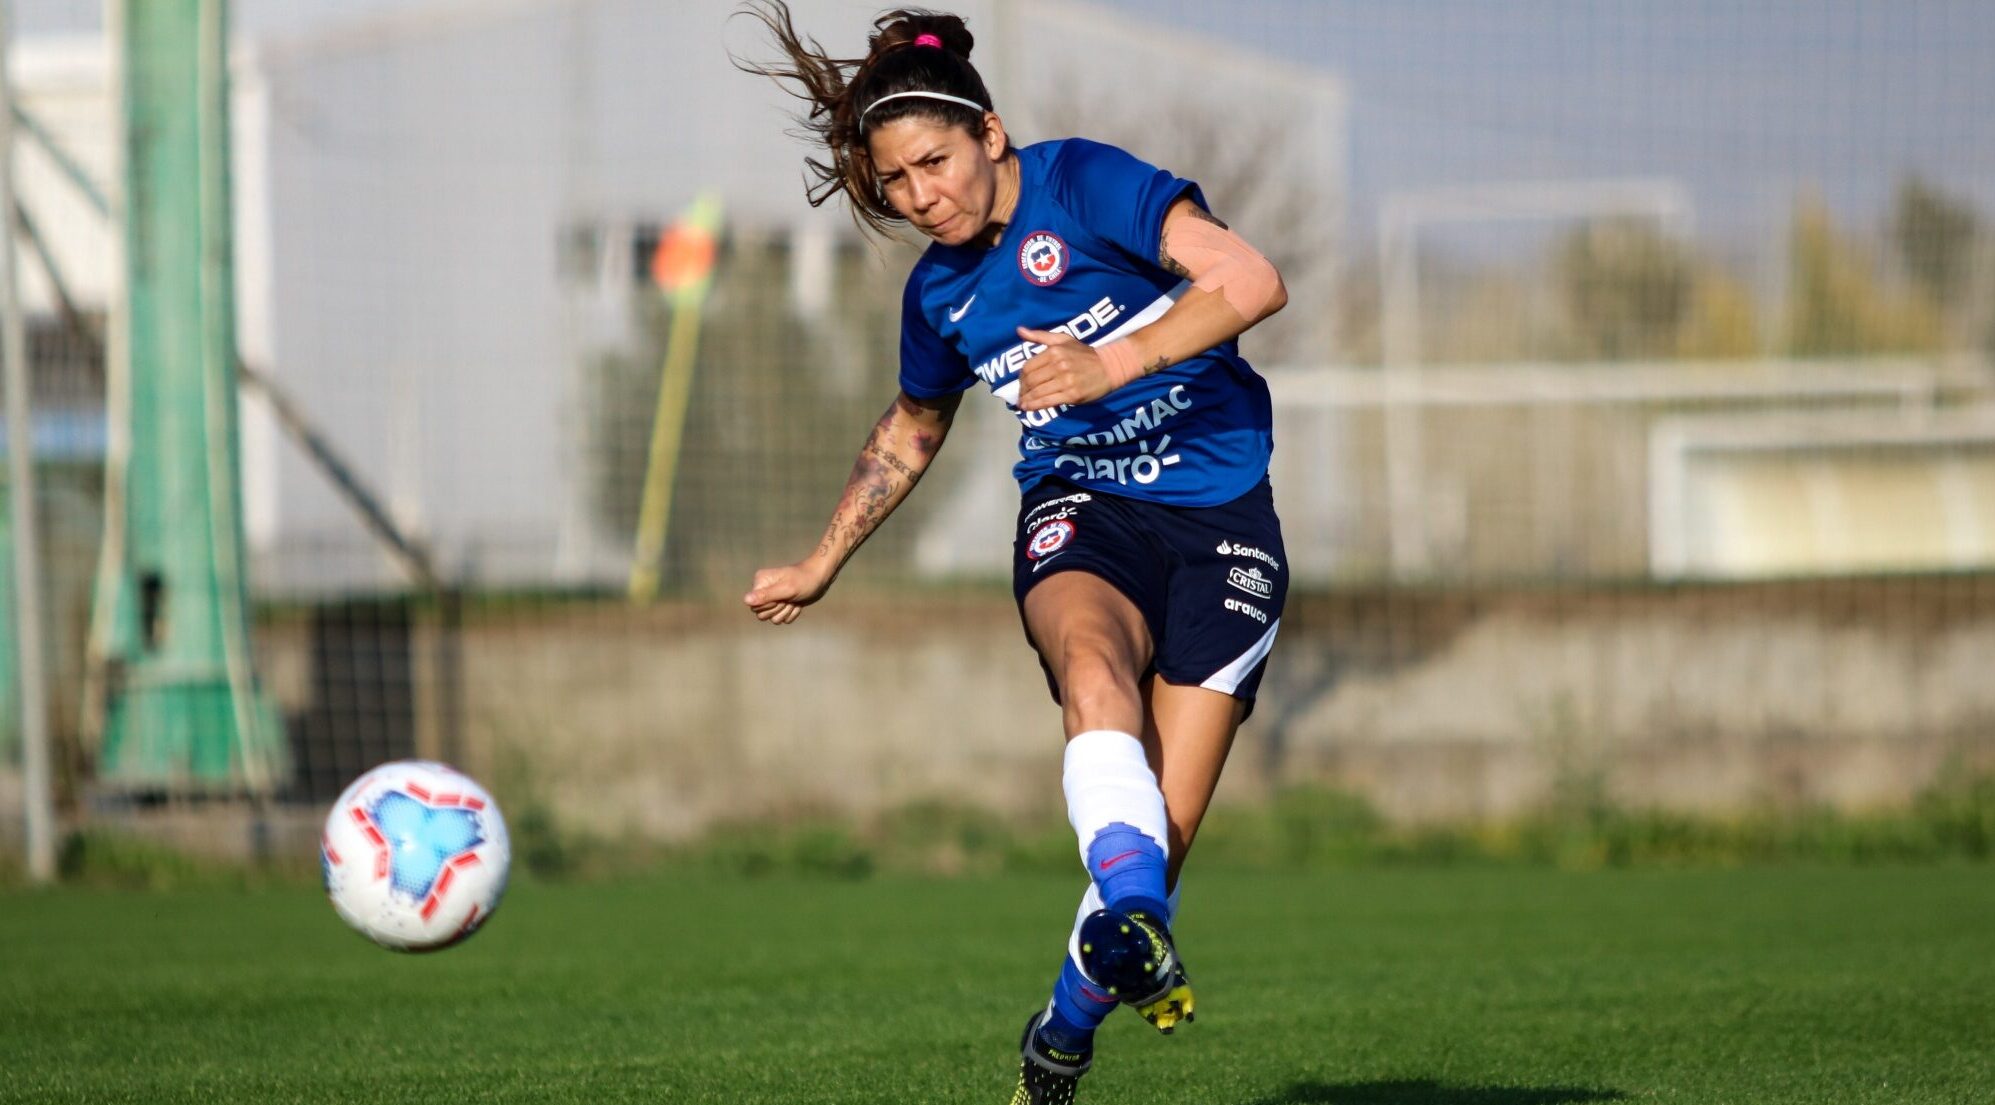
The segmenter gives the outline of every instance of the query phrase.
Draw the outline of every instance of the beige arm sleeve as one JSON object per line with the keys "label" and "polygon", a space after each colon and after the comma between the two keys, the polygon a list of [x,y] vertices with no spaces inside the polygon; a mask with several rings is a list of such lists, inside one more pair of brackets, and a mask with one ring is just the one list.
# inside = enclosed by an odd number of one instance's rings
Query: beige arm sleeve
{"label": "beige arm sleeve", "polygon": [[1200,218],[1179,218],[1169,230],[1168,253],[1192,274],[1195,288],[1219,295],[1249,324],[1259,321],[1282,288],[1278,272],[1268,259],[1232,231]]}

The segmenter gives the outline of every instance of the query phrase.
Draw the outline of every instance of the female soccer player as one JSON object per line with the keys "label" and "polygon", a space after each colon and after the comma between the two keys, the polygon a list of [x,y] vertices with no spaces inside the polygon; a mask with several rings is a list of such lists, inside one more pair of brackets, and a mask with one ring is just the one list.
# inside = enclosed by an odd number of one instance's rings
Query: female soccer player
{"label": "female soccer player", "polygon": [[1287,587],[1286,558],[1267,476],[1272,427],[1267,386],[1237,353],[1236,337],[1286,304],[1286,292],[1270,262],[1208,212],[1199,187],[1113,147],[1075,138],[1014,147],[970,58],[974,39],[957,16],[895,10],[876,20],[865,59],[835,60],[797,34],[783,0],[762,0],[749,10],[769,28],[788,61],[750,70],[791,82],[810,108],[804,122],[829,158],[811,161],[813,206],[843,192],[861,224],[883,232],[904,221],[932,241],[908,278],[903,301],[900,392],[871,430],[817,549],[795,565],[759,570],[743,600],[762,621],[784,626],[824,594],[846,560],[911,490],[944,442],[963,392],[981,381],[1022,423],[1013,591],[1065,722],[1064,795],[1090,880],[1050,1002],[1027,1021],[1014,1105],[1067,1102],[1092,1060],[1093,1031],[1118,1003],[1129,1004],[1165,1033],[1193,1014],[1193,997],[1170,934],[1177,878],[1275,639]]}

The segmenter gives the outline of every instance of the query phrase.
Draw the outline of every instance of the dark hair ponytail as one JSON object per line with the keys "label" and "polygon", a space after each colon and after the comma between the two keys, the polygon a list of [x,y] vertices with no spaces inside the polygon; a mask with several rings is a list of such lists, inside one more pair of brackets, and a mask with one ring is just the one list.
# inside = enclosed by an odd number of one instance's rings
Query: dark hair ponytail
{"label": "dark hair ponytail", "polygon": [[[740,11],[764,23],[788,61],[764,65],[734,60],[742,70],[774,78],[809,107],[800,120],[808,139],[825,147],[830,160],[805,159],[812,181],[806,186],[809,203],[820,206],[841,190],[849,197],[855,218],[862,226],[884,233],[903,220],[884,199],[867,148],[865,131],[910,115],[964,128],[980,139],[985,131],[983,111],[992,110],[990,93],[969,59],[975,41],[961,17],[919,9],[897,9],[877,17],[864,59],[831,58],[815,39],[804,39],[795,29],[785,0],[749,0]],[[929,97],[903,97],[880,103],[884,97],[911,91],[940,93],[976,102],[983,110]],[[931,35],[941,46],[916,41]]]}

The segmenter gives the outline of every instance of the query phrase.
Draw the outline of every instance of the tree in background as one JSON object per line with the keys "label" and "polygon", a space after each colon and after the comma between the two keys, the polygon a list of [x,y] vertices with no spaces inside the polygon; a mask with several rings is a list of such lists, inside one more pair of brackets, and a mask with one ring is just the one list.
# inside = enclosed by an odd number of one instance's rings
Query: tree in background
{"label": "tree in background", "polygon": [[[1744,283],[1717,262],[1701,256],[1690,243],[1673,239],[1641,219],[1614,219],[1577,226],[1559,234],[1535,264],[1507,264],[1428,250],[1422,255],[1422,353],[1428,360],[1481,363],[1550,359],[1576,361],[1682,358],[1719,359],[1757,356],[1763,352],[1759,305]],[[1368,294],[1361,310],[1377,313],[1376,266],[1356,266],[1347,281]],[[1370,341],[1356,348],[1377,359],[1376,326],[1361,327],[1352,321],[1342,331]]]}
{"label": "tree in background", "polygon": [[1651,221],[1632,218],[1591,220],[1565,233],[1554,250],[1551,270],[1566,312],[1574,356],[1583,359],[1617,359],[1668,356],[1677,352],[1679,333],[1693,299],[1695,266],[1687,246],[1663,234]]}
{"label": "tree in background", "polygon": [[1786,321],[1788,351],[1795,356],[1835,356],[1890,352],[1934,352],[1943,346],[1943,329],[1938,309],[1916,289],[1890,290],[1876,275],[1877,265],[1858,245],[1836,227],[1825,206],[1811,198],[1798,204],[1790,235],[1790,276]]}
{"label": "tree in background", "polygon": [[1914,173],[1899,185],[1888,230],[1905,272],[1942,314],[1948,336],[1956,345],[1977,346],[1995,357],[1995,243],[1983,231],[1983,219],[1968,200],[1949,194]]}
{"label": "tree in background", "polygon": [[[1995,244],[1982,235],[1974,209],[1914,180],[1905,185],[1887,225],[1887,240],[1872,244],[1840,228],[1822,202],[1805,198],[1798,203],[1789,232],[1789,277],[1785,304],[1764,303],[1738,275],[1690,242],[1673,239],[1647,219],[1621,218],[1590,221],[1561,232],[1536,266],[1425,250],[1422,255],[1422,355],[1428,360],[1485,363],[1536,359],[1605,360],[1645,358],[1736,359],[1776,353],[1800,357],[1834,357],[1892,353],[1930,353],[1979,343],[1995,356]],[[1358,324],[1378,311],[1377,266],[1360,261],[1345,278],[1353,296],[1343,330],[1359,360],[1377,359],[1377,326]]]}
{"label": "tree in background", "polygon": [[1743,282],[1716,264],[1707,263],[1700,266],[1692,287],[1690,303],[1678,335],[1676,353],[1681,357],[1695,359],[1732,359],[1758,356],[1762,351],[1758,304],[1753,295]]}
{"label": "tree in background", "polygon": [[1979,219],[1969,203],[1949,195],[1915,174],[1900,184],[1890,222],[1890,234],[1905,269],[1919,289],[1943,312],[1951,315],[1963,305],[1972,277],[1971,265],[1979,234]]}
{"label": "tree in background", "polygon": [[1538,273],[1529,268],[1469,261],[1438,250],[1422,252],[1420,352],[1424,360],[1437,363],[1502,363],[1557,358],[1565,346],[1559,308],[1545,291]]}

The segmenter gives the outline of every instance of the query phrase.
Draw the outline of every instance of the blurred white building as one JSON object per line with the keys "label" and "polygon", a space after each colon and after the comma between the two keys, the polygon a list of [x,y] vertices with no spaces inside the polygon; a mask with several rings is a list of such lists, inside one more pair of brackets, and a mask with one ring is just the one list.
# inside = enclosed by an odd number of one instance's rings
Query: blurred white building
{"label": "blurred white building", "polygon": [[[111,179],[114,135],[107,79],[110,70],[102,36],[77,34],[16,40],[8,46],[7,69],[18,104],[102,192]],[[16,125],[14,163],[18,203],[31,215],[71,293],[80,303],[101,308],[108,300],[113,281],[112,231],[34,131]],[[38,259],[17,257],[22,307],[30,314],[50,315],[58,310],[57,296]]]}

